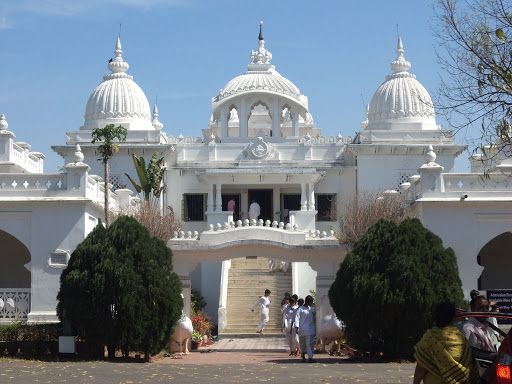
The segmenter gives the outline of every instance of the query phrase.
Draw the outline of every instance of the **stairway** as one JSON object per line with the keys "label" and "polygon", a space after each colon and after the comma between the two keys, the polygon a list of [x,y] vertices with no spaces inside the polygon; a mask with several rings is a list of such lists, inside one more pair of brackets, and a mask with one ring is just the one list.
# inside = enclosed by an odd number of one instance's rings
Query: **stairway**
{"label": "stairway", "polygon": [[223,334],[236,335],[254,335],[260,318],[260,311],[258,307],[253,313],[251,310],[260,297],[264,295],[265,289],[270,289],[272,303],[269,309],[269,321],[263,331],[265,335],[282,335],[282,316],[280,305],[286,291],[292,294],[292,285],[291,266],[289,265],[286,276],[278,270],[269,275],[267,258],[251,258],[233,259],[229,271],[227,301],[227,328]]}

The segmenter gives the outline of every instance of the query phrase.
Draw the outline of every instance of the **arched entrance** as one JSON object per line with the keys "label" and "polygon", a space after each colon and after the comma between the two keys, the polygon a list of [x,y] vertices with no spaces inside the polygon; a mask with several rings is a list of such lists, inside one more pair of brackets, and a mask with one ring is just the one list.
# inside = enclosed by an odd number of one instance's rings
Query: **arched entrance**
{"label": "arched entrance", "polygon": [[512,289],[512,283],[510,277],[512,274],[512,259],[510,256],[510,250],[512,247],[512,232],[506,232],[499,235],[487,243],[480,251],[477,258],[478,264],[485,268],[479,278],[479,289],[485,290],[492,289]]}
{"label": "arched entrance", "polygon": [[26,246],[15,237],[4,231],[0,230],[0,242],[1,246],[0,259],[0,322],[8,322],[20,319],[26,319],[30,308],[30,300],[31,274],[26,265],[31,262],[31,256],[29,251]]}
{"label": "arched entrance", "polygon": [[[207,231],[200,234],[199,238],[186,238],[172,239],[168,243],[173,252],[173,263],[175,272],[179,275],[183,285],[183,293],[185,297],[185,310],[189,312],[191,283],[190,274],[200,263],[209,262],[222,262],[223,267],[220,275],[219,330],[228,317],[222,311],[230,310],[227,305],[229,295],[228,288],[225,284],[229,279],[229,260],[250,260],[255,257],[261,260],[272,259],[297,264],[304,264],[317,274],[313,287],[317,296],[317,319],[324,315],[332,312],[328,298],[328,291],[334,279],[340,263],[345,257],[347,251],[332,235],[309,233],[283,228],[276,228],[257,226],[245,226],[235,228],[223,229],[216,231]],[[291,286],[294,290],[302,283],[298,281]],[[248,312],[254,303],[247,303]],[[223,325],[229,330],[229,324]],[[280,302],[281,298],[274,297]]]}

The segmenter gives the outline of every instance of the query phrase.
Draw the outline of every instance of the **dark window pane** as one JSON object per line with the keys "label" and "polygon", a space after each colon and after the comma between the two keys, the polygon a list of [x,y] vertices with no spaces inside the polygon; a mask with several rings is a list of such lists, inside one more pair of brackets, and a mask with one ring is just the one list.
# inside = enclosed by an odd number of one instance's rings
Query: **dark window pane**
{"label": "dark window pane", "polygon": [[185,221],[204,221],[204,195],[200,194],[189,194],[184,196],[185,198]]}
{"label": "dark window pane", "polygon": [[336,194],[316,194],[316,210],[318,210],[317,221],[336,221]]}

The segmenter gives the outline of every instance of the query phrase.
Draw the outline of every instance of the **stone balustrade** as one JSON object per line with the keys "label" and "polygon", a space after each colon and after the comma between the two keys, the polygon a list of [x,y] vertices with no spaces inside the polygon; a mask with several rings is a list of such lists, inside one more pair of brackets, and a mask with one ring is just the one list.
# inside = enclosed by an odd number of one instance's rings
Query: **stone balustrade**
{"label": "stone balustrade", "polygon": [[0,189],[3,192],[10,191],[22,193],[26,191],[46,191],[50,190],[57,191],[66,189],[66,174],[61,173],[49,174],[43,174],[12,173],[8,174],[3,174],[0,178]]}
{"label": "stone balustrade", "polygon": [[[216,233],[224,233],[228,231],[232,231],[252,229],[262,229],[286,232],[294,232],[303,234],[305,233],[308,239],[321,239],[334,238],[334,231],[330,230],[329,232],[317,230],[310,230],[306,232],[300,230],[298,225],[288,223],[266,220],[259,219],[258,221],[247,219],[243,221],[242,220],[220,223],[209,225],[209,231],[202,232],[209,235]],[[175,231],[172,239],[189,240],[200,240],[200,235],[198,231]]]}
{"label": "stone balustrade", "polygon": [[30,309],[31,288],[0,288],[0,323],[5,322],[10,322],[18,320],[27,320]]}

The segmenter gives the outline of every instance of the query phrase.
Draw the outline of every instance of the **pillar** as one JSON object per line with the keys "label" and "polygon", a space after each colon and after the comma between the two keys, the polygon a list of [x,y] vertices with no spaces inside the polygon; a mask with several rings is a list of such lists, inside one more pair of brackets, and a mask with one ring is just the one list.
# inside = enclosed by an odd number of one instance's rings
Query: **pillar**
{"label": "pillar", "polygon": [[207,210],[208,212],[212,212],[214,209],[213,189],[214,188],[213,184],[209,184],[208,187],[209,187],[208,191],[207,202]]}
{"label": "pillar", "polygon": [[280,210],[281,212],[280,203],[280,188],[278,187],[274,187],[273,190],[273,220],[276,221],[281,221],[280,218]]}
{"label": "pillar", "polygon": [[292,127],[292,136],[299,136],[299,125],[298,127],[299,120],[299,116],[298,112],[294,111],[291,111]]}
{"label": "pillar", "polygon": [[309,209],[310,211],[314,211],[315,209],[315,204],[314,183],[309,183]]}
{"label": "pillar", "polygon": [[223,108],[223,111],[222,109],[220,117],[221,129],[221,138],[226,137],[228,137],[228,125],[229,109],[227,108]]}
{"label": "pillar", "polygon": [[239,115],[239,136],[242,137],[248,137],[248,120],[250,113],[250,109],[244,101],[242,101],[241,107]]}
{"label": "pillar", "polygon": [[281,109],[279,103],[279,101],[274,101],[271,107],[271,111],[270,115],[272,119],[272,132],[271,136],[280,137],[281,135]]}
{"label": "pillar", "polygon": [[249,205],[248,196],[248,190],[246,189],[242,189],[241,192],[240,212],[240,220],[244,220],[248,218],[248,209]]}
{"label": "pillar", "polygon": [[222,202],[221,187],[221,183],[217,183],[216,186],[216,204],[215,211],[217,212],[221,212],[222,210]]}
{"label": "pillar", "polygon": [[307,184],[305,183],[301,183],[301,209],[302,211],[306,211],[308,207],[307,194],[306,187],[307,189]]}

